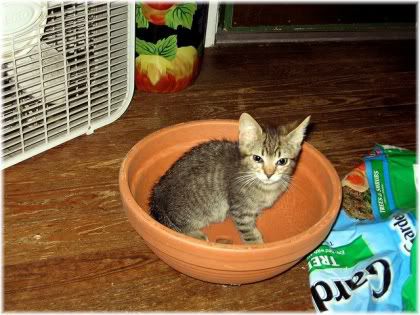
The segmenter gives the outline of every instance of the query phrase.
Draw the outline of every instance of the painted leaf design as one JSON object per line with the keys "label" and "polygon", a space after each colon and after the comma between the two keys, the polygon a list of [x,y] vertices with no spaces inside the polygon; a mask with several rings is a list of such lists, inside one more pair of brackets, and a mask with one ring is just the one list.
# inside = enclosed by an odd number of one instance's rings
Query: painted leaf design
{"label": "painted leaf design", "polygon": [[136,24],[138,28],[148,28],[149,24],[148,20],[147,20],[143,14],[141,5],[140,4],[136,4],[135,15]]}
{"label": "painted leaf design", "polygon": [[164,39],[159,40],[156,44],[149,42],[136,38],[135,48],[138,55],[158,55],[165,58],[170,61],[176,57],[177,49],[177,39],[176,35],[172,35]]}
{"label": "painted leaf design", "polygon": [[193,20],[193,16],[198,6],[194,3],[184,3],[182,4],[178,4],[171,9],[165,16],[166,25],[174,29],[181,25],[181,26],[186,28],[191,29]]}
{"label": "painted leaf design", "polygon": [[136,38],[135,47],[136,52],[140,55],[157,55],[158,53],[156,46],[152,43],[141,40],[138,38]]}
{"label": "painted leaf design", "polygon": [[160,40],[156,43],[157,54],[169,60],[173,60],[176,56],[177,50],[177,37],[176,35],[172,35],[164,39]]}

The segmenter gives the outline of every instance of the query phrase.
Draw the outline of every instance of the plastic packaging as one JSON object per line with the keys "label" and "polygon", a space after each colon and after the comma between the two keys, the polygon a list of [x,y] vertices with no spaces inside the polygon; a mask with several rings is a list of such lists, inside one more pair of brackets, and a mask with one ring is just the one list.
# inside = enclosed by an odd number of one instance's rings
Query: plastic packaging
{"label": "plastic packaging", "polygon": [[416,237],[416,195],[413,166],[416,158],[414,152],[390,146],[377,145],[369,156],[365,157],[364,162],[342,179],[343,193],[343,207],[331,232],[323,244],[307,257],[311,290],[314,305],[318,311],[391,311],[414,310],[416,301],[414,263],[410,263],[411,255]]}

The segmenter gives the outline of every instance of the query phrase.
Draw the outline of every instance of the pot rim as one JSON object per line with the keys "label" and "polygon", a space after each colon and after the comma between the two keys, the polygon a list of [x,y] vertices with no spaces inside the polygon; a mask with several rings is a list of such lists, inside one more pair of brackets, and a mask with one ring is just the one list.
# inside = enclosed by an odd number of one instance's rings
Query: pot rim
{"label": "pot rim", "polygon": [[331,226],[337,217],[340,208],[342,197],[341,182],[336,171],[329,160],[311,144],[304,142],[303,147],[313,151],[323,160],[326,171],[333,184],[334,195],[334,199],[329,206],[325,214],[313,225],[308,229],[304,231],[285,239],[261,244],[224,244],[200,240],[175,231],[163,225],[155,220],[138,204],[133,195],[129,186],[128,179],[128,168],[137,151],[152,141],[157,137],[160,137],[177,129],[187,128],[198,125],[213,124],[222,125],[231,124],[238,125],[238,120],[222,119],[208,119],[180,123],[165,127],[151,133],[136,143],[127,154],[122,162],[119,173],[119,185],[121,198],[127,209],[126,211],[131,211],[154,231],[167,237],[173,241],[179,241],[186,245],[205,250],[214,250],[218,252],[222,251],[231,253],[236,252],[249,252],[250,249],[257,252],[279,250],[285,249],[295,245],[302,245],[296,247],[296,255],[300,248],[305,246],[305,242],[315,235],[321,233],[326,226]]}

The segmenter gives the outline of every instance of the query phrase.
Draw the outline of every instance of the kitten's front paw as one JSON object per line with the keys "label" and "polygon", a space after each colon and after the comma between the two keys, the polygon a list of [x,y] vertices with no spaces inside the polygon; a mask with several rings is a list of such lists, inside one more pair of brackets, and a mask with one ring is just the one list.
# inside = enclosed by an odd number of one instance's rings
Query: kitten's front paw
{"label": "kitten's front paw", "polygon": [[260,232],[257,228],[255,228],[249,233],[243,234],[242,237],[245,243],[250,244],[260,244],[264,243],[262,236]]}

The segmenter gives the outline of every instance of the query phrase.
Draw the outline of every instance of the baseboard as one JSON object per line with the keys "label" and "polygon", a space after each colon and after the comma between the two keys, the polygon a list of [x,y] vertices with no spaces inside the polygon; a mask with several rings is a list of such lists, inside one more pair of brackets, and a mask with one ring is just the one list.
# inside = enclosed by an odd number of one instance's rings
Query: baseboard
{"label": "baseboard", "polygon": [[326,32],[327,31],[317,32],[313,31],[309,32],[235,32],[221,31],[216,34],[216,44],[228,44],[251,43],[272,43],[295,42],[312,42],[335,41],[350,41],[373,40],[409,40],[416,39],[416,30],[392,30],[370,31],[364,31]]}

